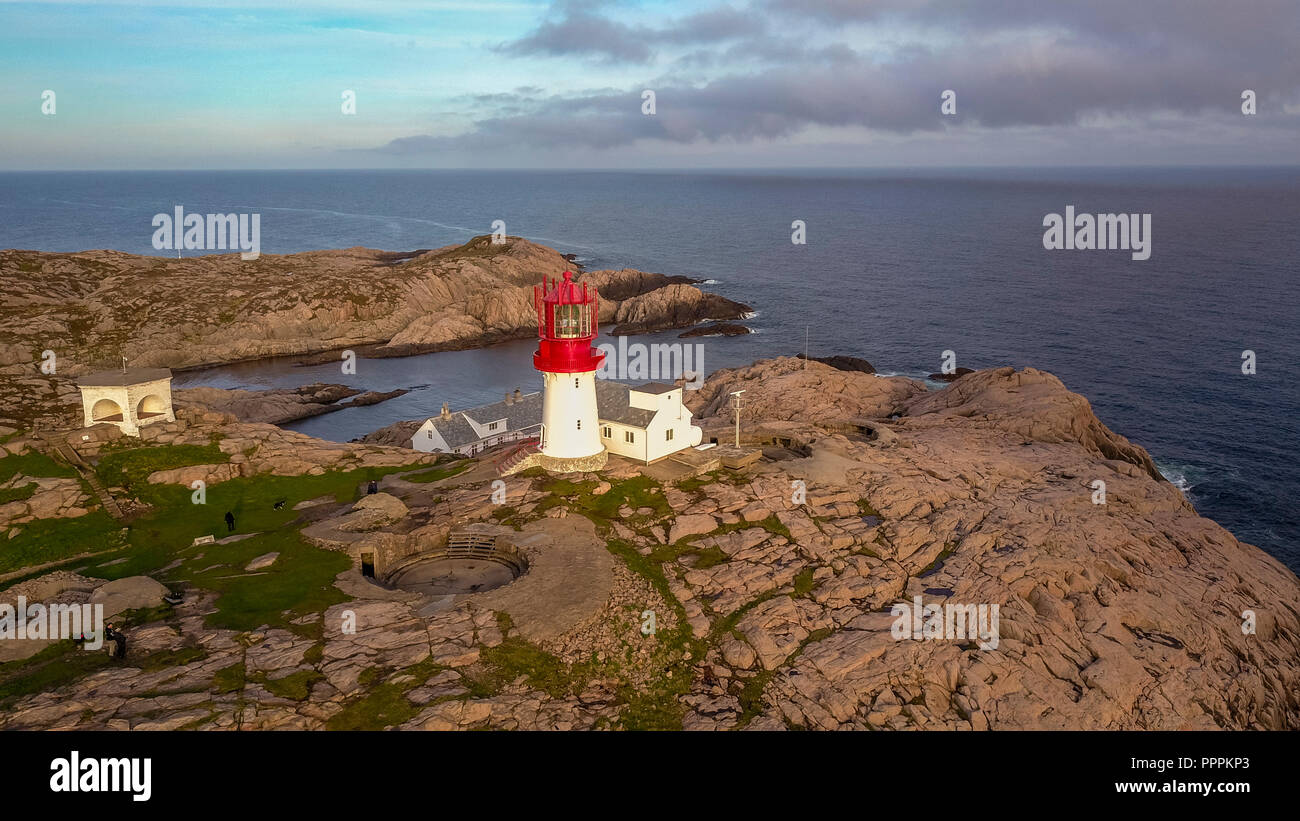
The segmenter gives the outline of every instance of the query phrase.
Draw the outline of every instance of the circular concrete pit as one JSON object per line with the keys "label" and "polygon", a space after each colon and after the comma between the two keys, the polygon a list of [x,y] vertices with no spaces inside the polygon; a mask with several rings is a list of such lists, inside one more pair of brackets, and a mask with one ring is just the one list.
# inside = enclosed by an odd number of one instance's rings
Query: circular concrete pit
{"label": "circular concrete pit", "polygon": [[474,530],[463,530],[449,534],[446,546],[422,555],[395,570],[385,581],[390,587],[436,596],[479,593],[507,585],[528,570],[528,562],[513,544],[489,534]]}

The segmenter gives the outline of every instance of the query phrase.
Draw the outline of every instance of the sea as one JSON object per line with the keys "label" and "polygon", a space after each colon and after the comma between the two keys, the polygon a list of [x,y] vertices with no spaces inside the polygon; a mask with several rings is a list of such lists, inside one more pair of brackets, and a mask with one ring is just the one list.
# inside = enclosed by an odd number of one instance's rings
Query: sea
{"label": "sea", "polygon": [[[360,246],[404,252],[461,243],[504,222],[506,231],[572,254],[587,269],[628,267],[702,279],[705,288],[752,306],[751,335],[683,340],[703,345],[705,372],[804,351],[865,357],[881,373],[923,377],[940,369],[946,355],[960,367],[1030,366],[1052,372],[1088,400],[1103,423],[1149,450],[1162,472],[1205,515],[1300,571],[1300,168],[1056,168],[703,171],[343,171],[29,172],[0,174],[0,248],[70,251],[107,248],[142,254],[175,256],[151,246],[155,213],[259,213],[263,254]],[[506,391],[541,387],[530,358],[534,343],[522,340],[477,350],[358,362],[355,375],[334,364],[305,366],[277,359],[178,374],[176,386],[289,387],[320,381],[411,393],[371,407],[342,410],[289,426],[315,436],[342,442],[397,421],[498,400]],[[1125,250],[1047,250],[1044,219],[1071,206],[1076,213],[1151,215],[1150,258],[1138,260]],[[676,342],[677,331],[629,340]],[[805,243],[791,242],[801,220]]]}

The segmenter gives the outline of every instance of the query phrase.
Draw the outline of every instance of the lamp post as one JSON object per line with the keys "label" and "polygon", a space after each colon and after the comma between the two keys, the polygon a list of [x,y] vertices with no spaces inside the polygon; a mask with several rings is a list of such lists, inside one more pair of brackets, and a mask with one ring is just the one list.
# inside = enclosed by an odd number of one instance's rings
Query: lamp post
{"label": "lamp post", "polygon": [[741,402],[740,395],[744,393],[743,389],[729,393],[733,397],[735,416],[735,446],[738,450],[740,446],[739,437],[739,427]]}

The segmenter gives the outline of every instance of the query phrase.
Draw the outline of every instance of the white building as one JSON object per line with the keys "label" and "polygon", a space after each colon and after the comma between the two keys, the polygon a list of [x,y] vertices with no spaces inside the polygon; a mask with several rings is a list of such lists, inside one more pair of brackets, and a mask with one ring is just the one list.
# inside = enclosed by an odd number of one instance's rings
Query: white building
{"label": "white building", "polygon": [[[692,424],[693,413],[682,403],[682,388],[659,383],[649,383],[633,387],[606,380],[593,380],[598,410],[595,431],[598,445],[594,452],[606,451],[647,463],[655,461],[683,449],[700,445],[703,430]],[[444,452],[472,456],[499,444],[522,440],[543,438],[546,424],[543,419],[543,394],[539,392],[522,395],[517,392],[502,402],[452,413],[445,407],[440,415],[427,419],[413,435],[411,444],[414,449],[426,452]],[[578,421],[571,417],[564,417],[551,423],[577,429]],[[581,378],[584,374],[570,374],[567,379]]]}
{"label": "white building", "polygon": [[454,413],[444,404],[440,415],[427,419],[412,436],[411,445],[413,449],[425,452],[455,453],[466,456],[472,456],[499,444],[537,437],[540,433],[542,412],[542,393],[536,392],[522,395],[517,390],[503,401]]}
{"label": "white building", "polygon": [[119,371],[110,371],[92,374],[75,380],[82,395],[84,427],[102,423],[114,424],[128,435],[138,436],[140,427],[154,422],[175,421],[171,392],[171,371],[164,368],[132,368]]}

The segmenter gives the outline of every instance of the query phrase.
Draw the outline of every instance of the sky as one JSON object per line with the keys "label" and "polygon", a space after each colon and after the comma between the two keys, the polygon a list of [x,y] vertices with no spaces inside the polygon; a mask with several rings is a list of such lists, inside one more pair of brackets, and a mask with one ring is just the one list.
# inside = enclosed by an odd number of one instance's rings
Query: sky
{"label": "sky", "polygon": [[[1296,0],[716,0],[653,2],[582,0],[193,0],[0,2],[0,170],[355,168],[678,168],[1175,165],[1294,165],[1300,162],[1300,5]],[[1256,114],[1243,114],[1242,93],[1254,91]],[[955,113],[941,110],[945,90],[954,92]],[[654,92],[654,112],[645,114],[645,91]],[[355,113],[344,113],[346,93],[355,100]]]}

